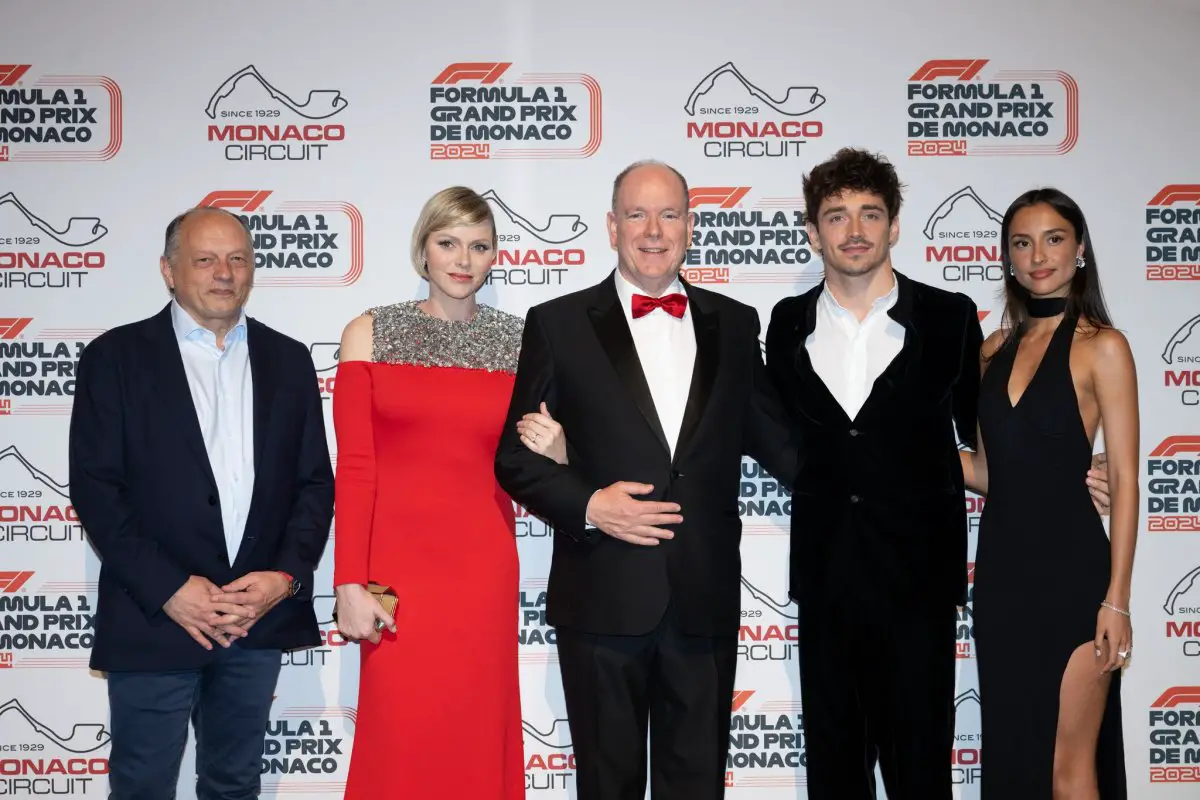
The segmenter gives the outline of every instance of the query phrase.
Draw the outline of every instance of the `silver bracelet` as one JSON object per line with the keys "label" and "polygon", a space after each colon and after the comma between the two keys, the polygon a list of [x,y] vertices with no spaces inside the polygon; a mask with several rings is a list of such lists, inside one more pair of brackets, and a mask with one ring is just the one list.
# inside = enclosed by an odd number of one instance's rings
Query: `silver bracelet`
{"label": "silver bracelet", "polygon": [[1100,605],[1103,607],[1130,618],[1131,616],[1129,611],[1120,608],[1106,601],[1102,601]]}

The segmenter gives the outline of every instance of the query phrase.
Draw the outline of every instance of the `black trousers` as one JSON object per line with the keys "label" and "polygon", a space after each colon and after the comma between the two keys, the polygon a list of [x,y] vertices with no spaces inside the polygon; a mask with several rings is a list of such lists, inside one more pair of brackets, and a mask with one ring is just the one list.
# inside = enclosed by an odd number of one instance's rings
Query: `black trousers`
{"label": "black trousers", "polygon": [[680,632],[670,607],[655,630],[643,636],[604,636],[557,628],[557,637],[561,676],[575,755],[578,800],[644,800],[647,775],[647,727],[650,739],[649,754],[651,797],[655,800],[706,800],[723,797],[736,659],[737,634],[716,638],[687,636]]}
{"label": "black trousers", "polygon": [[876,800],[875,769],[877,762],[889,800],[951,800],[952,794],[950,759],[954,733],[954,715],[956,608],[868,600],[861,595],[799,604],[800,671],[807,764],[807,789],[810,800]]}

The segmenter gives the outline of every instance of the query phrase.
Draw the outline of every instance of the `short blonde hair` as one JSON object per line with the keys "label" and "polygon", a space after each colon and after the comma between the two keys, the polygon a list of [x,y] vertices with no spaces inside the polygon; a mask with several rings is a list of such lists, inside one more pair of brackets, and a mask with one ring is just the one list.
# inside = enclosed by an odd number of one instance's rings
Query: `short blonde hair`
{"label": "short blonde hair", "polygon": [[459,226],[474,226],[486,223],[492,227],[492,249],[496,250],[498,242],[495,222],[491,207],[485,199],[469,187],[455,186],[441,190],[430,198],[423,207],[415,224],[411,247],[412,264],[417,273],[423,277],[427,277],[425,250],[427,239],[433,232]]}

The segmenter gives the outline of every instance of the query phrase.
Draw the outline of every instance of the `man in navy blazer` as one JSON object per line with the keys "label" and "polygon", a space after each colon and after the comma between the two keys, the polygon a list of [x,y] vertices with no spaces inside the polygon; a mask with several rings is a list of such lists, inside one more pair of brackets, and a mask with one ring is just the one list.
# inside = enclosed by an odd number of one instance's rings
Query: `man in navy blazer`
{"label": "man in navy blazer", "polygon": [[71,501],[102,562],[91,668],[107,672],[111,716],[110,799],[174,798],[189,721],[195,724],[198,799],[257,797],[263,740],[284,650],[320,644],[319,631],[311,602],[313,574],[328,538],[333,508],[333,479],[315,370],[305,346],[244,315],[255,269],[252,236],[238,217],[215,208],[197,208],[180,215],[168,225],[160,271],[174,299],[156,316],[108,331],[86,347],[79,364],[69,440]]}

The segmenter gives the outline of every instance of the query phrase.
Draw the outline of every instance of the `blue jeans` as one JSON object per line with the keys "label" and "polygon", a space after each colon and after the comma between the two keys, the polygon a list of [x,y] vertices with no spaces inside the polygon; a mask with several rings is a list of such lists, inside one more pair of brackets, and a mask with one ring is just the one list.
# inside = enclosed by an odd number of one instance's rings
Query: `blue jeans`
{"label": "blue jeans", "polygon": [[175,797],[190,718],[196,730],[197,800],[251,800],[259,796],[261,761],[268,718],[281,664],[281,651],[244,649],[235,644],[227,649],[217,647],[217,657],[202,669],[155,672],[110,672],[108,678],[112,740],[109,764],[109,800],[170,800]]}

